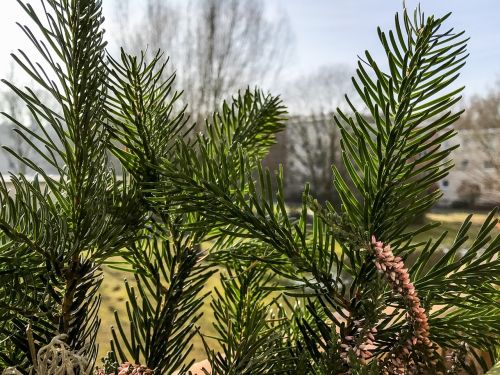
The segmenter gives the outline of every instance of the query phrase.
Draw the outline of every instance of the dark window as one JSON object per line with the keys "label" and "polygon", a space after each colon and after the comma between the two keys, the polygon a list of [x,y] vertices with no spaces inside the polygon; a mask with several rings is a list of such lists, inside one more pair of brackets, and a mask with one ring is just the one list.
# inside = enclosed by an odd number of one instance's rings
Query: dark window
{"label": "dark window", "polygon": [[485,168],[489,169],[494,167],[493,162],[490,160],[488,160],[483,163],[484,167]]}
{"label": "dark window", "polygon": [[443,180],[442,182],[442,186],[444,187],[448,187],[449,185],[449,181],[447,180]]}
{"label": "dark window", "polygon": [[465,160],[462,160],[461,163],[461,167],[462,169],[466,169],[468,166],[469,162],[466,158]]}

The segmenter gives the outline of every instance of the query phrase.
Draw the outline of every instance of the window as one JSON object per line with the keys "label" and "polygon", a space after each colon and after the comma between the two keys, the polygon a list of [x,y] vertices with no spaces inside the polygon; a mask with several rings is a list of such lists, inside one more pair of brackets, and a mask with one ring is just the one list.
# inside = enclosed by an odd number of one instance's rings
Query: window
{"label": "window", "polygon": [[494,167],[493,162],[490,160],[486,160],[488,161],[484,161],[483,165],[485,169],[490,169]]}
{"label": "window", "polygon": [[447,180],[443,180],[442,182],[442,186],[443,188],[447,188],[449,185],[449,181]]}
{"label": "window", "polygon": [[465,170],[465,168],[466,170],[469,164],[469,160],[465,159],[461,161],[461,169]]}

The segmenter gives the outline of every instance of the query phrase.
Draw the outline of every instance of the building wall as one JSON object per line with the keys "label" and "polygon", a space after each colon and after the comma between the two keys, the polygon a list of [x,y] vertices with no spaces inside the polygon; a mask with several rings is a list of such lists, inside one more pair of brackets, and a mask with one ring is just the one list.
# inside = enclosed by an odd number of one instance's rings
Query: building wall
{"label": "building wall", "polygon": [[500,129],[487,129],[479,131],[465,130],[460,131],[456,137],[449,141],[445,142],[444,147],[449,147],[456,144],[461,146],[452,152],[451,157],[455,165],[447,177],[439,182],[439,187],[444,194],[439,203],[442,206],[451,206],[458,203],[463,199],[460,195],[459,190],[461,184],[466,183],[478,185],[480,190],[479,198],[476,203],[478,205],[491,206],[500,204]]}

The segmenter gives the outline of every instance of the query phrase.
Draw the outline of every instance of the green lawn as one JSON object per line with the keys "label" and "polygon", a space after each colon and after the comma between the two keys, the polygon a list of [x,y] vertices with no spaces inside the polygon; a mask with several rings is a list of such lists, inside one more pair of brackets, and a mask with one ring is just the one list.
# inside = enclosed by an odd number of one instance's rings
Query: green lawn
{"label": "green lawn", "polygon": [[[110,326],[114,325],[114,319],[113,312],[116,310],[120,316],[125,316],[125,302],[127,298],[124,282],[126,276],[129,280],[133,280],[133,276],[123,272],[104,267],[104,280],[101,287],[102,301],[100,315],[102,320],[98,338],[100,358],[109,350],[109,343],[111,336]],[[449,233],[448,238],[444,241],[443,246],[447,246],[452,242],[459,227],[467,215],[465,212],[455,212],[429,213],[426,217],[426,221],[430,222],[434,222],[438,221],[442,223],[440,227],[420,236],[418,239],[424,241],[431,237],[437,237],[446,229]],[[201,329],[204,334],[213,335],[214,331],[211,324],[211,318],[212,314],[208,305],[209,297],[205,306],[204,315],[200,322]],[[206,358],[200,338],[196,337],[194,344],[194,349],[191,355],[192,358],[199,359]],[[480,213],[473,216],[473,226],[470,233],[476,234],[479,229],[481,224],[485,219],[488,214]],[[206,287],[206,291],[211,291],[215,286],[219,284],[219,275],[215,274],[210,280]]]}
{"label": "green lawn", "polygon": [[[431,223],[438,222],[442,224],[438,227],[415,237],[419,241],[426,241],[430,238],[436,238],[446,231],[449,232],[443,242],[443,246],[448,246],[452,244],[458,230],[468,215],[468,213],[460,211],[455,211],[451,212],[434,212],[426,214],[426,223]],[[488,213],[480,212],[482,213],[475,213],[471,219],[472,225],[469,234],[470,240],[477,234],[483,222],[487,219]]]}

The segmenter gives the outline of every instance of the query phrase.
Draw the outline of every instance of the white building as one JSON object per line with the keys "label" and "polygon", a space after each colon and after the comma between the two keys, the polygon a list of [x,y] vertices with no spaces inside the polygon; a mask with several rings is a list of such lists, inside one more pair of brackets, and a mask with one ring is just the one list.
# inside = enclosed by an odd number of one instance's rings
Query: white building
{"label": "white building", "polygon": [[439,203],[443,206],[453,206],[471,203],[480,206],[487,206],[500,205],[500,127],[495,129],[473,130],[459,130],[457,136],[444,143],[445,148],[459,143],[460,147],[452,152],[451,156],[455,165],[447,177],[439,182],[439,187],[444,194]]}

